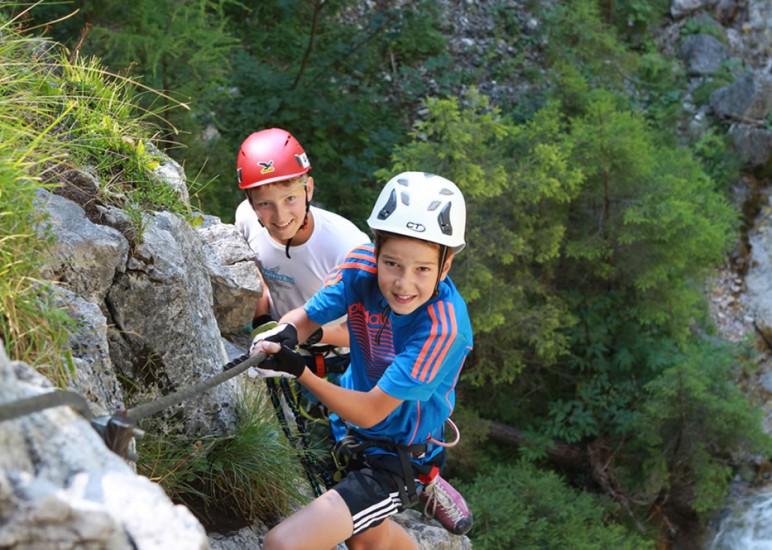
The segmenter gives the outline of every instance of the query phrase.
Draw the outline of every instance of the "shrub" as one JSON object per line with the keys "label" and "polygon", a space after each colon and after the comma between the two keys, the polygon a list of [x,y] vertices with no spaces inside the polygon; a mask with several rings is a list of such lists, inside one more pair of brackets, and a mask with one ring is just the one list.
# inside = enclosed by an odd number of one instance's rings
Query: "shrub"
{"label": "shrub", "polygon": [[541,471],[532,464],[521,462],[513,464],[502,465],[483,475],[478,476],[472,484],[460,484],[460,488],[470,504],[475,515],[475,524],[470,534],[475,550],[513,548],[521,550],[551,548],[591,549],[604,548],[638,550],[653,548],[653,544],[624,526],[617,518],[620,509],[607,498],[573,490],[554,472]]}

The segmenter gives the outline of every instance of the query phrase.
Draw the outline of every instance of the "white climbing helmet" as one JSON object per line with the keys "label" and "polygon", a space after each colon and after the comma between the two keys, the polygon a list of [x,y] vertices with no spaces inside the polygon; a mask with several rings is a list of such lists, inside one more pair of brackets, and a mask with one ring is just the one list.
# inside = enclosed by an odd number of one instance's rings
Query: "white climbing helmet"
{"label": "white climbing helmet", "polygon": [[440,176],[423,172],[404,172],[397,175],[387,182],[377,200],[367,223],[373,231],[381,231],[421,239],[448,247],[456,253],[462,250],[465,245],[464,239],[466,212],[464,197],[458,187],[452,182]]}

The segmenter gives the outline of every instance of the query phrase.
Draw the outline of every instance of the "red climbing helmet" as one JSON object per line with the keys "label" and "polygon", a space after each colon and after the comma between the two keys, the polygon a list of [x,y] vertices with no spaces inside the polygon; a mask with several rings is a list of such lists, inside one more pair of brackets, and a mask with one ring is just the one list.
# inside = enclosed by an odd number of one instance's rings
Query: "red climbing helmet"
{"label": "red climbing helmet", "polygon": [[312,168],[304,150],[300,144],[288,131],[277,128],[272,128],[253,133],[242,143],[237,160],[237,170],[239,189],[247,189],[270,183],[291,179],[306,173]]}

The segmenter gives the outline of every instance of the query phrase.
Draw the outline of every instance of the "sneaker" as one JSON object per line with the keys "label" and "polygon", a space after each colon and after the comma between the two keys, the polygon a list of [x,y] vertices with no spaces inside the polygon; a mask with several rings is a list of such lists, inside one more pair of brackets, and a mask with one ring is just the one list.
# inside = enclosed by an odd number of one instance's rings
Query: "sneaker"
{"label": "sneaker", "polygon": [[437,519],[449,532],[458,535],[465,535],[472,528],[473,516],[463,496],[438,474],[430,483],[426,485],[420,495],[420,500],[425,503],[423,515]]}

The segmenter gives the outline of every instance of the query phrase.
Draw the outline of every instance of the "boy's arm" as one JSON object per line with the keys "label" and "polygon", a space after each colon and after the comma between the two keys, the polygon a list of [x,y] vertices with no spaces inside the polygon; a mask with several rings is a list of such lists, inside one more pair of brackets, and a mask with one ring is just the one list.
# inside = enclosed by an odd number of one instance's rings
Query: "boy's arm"
{"label": "boy's arm", "polygon": [[325,326],[323,330],[323,334],[320,342],[338,347],[350,347],[350,341],[347,322],[343,322],[336,325],[330,326]]}
{"label": "boy's arm", "polygon": [[[383,420],[402,403],[402,400],[390,396],[377,386],[367,392],[359,391],[343,388],[316,376],[305,364],[303,360],[298,354],[280,346],[276,341],[262,340],[254,344],[251,355],[261,352],[278,355],[278,362],[266,367],[271,372],[266,376],[282,376],[287,373],[294,377],[318,398],[327,408],[346,420],[362,428],[370,428]],[[288,322],[286,318],[298,310],[294,310],[281,319]],[[296,317],[303,327],[305,322]]]}
{"label": "boy's arm", "polygon": [[259,269],[257,271],[262,284],[263,291],[261,295],[257,300],[254,318],[258,318],[265,315],[270,315],[270,293],[268,288],[263,279]]}
{"label": "boy's arm", "polygon": [[401,404],[402,400],[390,396],[377,386],[367,392],[346,389],[317,376],[308,369],[297,379],[329,409],[347,421],[362,428],[371,428],[383,420]]}

